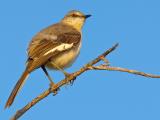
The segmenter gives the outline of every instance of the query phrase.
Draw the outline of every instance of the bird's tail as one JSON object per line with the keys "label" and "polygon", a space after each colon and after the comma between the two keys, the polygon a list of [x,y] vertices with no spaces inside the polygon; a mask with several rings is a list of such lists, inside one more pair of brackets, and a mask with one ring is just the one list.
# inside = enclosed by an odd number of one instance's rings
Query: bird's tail
{"label": "bird's tail", "polygon": [[12,104],[17,94],[22,87],[25,81],[29,75],[29,72],[26,70],[28,69],[26,69],[19,80],[18,81],[14,87],[14,88],[11,93],[6,103],[5,108],[10,107]]}

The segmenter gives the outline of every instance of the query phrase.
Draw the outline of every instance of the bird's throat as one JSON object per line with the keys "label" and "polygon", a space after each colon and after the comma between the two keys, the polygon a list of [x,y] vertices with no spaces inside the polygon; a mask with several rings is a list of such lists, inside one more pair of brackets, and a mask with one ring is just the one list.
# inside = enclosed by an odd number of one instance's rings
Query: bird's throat
{"label": "bird's throat", "polygon": [[64,24],[71,26],[77,30],[77,31],[81,32],[83,26],[83,22],[75,22],[67,20],[62,20],[61,22]]}

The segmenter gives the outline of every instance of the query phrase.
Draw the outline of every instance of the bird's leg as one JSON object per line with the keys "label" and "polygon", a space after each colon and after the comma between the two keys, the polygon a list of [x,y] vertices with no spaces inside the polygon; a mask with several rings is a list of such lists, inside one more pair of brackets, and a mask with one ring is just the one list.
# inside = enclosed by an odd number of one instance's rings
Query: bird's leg
{"label": "bird's leg", "polygon": [[[52,65],[53,63],[55,67],[62,72],[65,76],[65,78],[66,78],[72,75],[73,74],[68,73],[63,69],[54,63],[52,61]],[[75,79],[71,81],[69,81],[72,86]]]}
{"label": "bird's leg", "polygon": [[[41,66],[42,69],[49,80],[50,82],[50,88],[52,88],[55,84],[47,71],[45,67],[46,66]],[[58,90],[54,91],[53,91],[56,96]]]}
{"label": "bird's leg", "polygon": [[65,76],[66,77],[70,76],[71,74],[68,73],[63,69],[54,63],[52,61],[52,63],[54,66],[55,67],[62,72]]}
{"label": "bird's leg", "polygon": [[55,84],[47,71],[45,67],[46,66],[41,66],[42,69],[50,82],[50,84],[54,85]]}

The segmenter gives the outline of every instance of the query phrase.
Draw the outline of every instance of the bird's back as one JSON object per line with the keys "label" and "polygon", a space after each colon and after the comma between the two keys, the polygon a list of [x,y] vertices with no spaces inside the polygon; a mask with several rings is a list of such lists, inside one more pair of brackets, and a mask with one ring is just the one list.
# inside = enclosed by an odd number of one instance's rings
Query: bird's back
{"label": "bird's back", "polygon": [[[41,67],[38,65],[44,64],[48,59],[52,57],[52,59],[54,55],[58,54],[58,52],[54,52],[52,55],[42,56],[48,51],[53,48],[54,48],[62,43],[73,44],[74,46],[78,45],[81,39],[81,33],[74,28],[72,26],[61,23],[57,23],[57,24],[52,25],[42,30],[36,35],[33,38],[29,45],[28,50],[28,54],[29,60],[33,60],[28,62],[33,62],[31,66],[33,67],[29,69],[31,70],[30,71],[34,70],[36,68]],[[34,64],[35,62],[35,65],[32,65]]]}

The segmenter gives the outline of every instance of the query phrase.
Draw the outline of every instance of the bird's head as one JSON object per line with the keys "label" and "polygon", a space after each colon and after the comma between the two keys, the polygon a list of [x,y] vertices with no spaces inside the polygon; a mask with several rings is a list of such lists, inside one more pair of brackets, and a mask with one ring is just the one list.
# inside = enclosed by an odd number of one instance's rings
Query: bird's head
{"label": "bird's head", "polygon": [[92,15],[86,15],[81,12],[76,10],[71,10],[73,11],[68,12],[65,16],[61,21],[61,22],[69,25],[75,28],[80,31],[81,30],[86,19]]}

